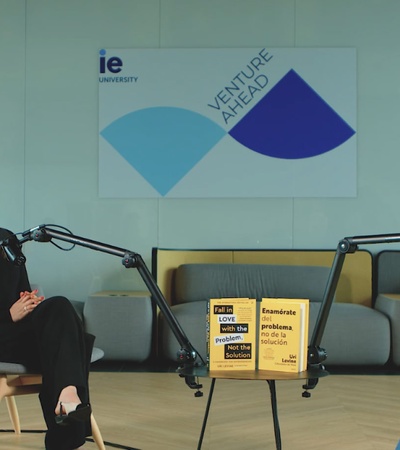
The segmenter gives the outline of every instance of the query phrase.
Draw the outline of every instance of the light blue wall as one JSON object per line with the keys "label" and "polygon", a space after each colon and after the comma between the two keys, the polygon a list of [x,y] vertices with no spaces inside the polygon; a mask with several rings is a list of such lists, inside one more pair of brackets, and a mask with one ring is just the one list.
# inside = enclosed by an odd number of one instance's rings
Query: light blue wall
{"label": "light blue wall", "polygon": [[[2,182],[0,193],[1,226],[20,231],[42,223],[55,223],[70,228],[75,234],[139,252],[150,267],[152,247],[207,248],[334,248],[343,236],[400,232],[399,192],[400,106],[400,2],[396,0],[54,0],[0,0],[0,175]],[[107,200],[98,198],[98,52],[100,48],[261,47],[353,47],[357,48],[358,84],[358,198],[315,198],[217,199]],[[28,242],[24,247],[32,280],[43,284],[47,294],[61,293],[83,301],[90,292],[100,289],[140,289],[145,287],[136,271],[125,269],[117,258],[80,247],[70,252],[62,252],[51,245]],[[242,184],[250,174],[243,174]]]}

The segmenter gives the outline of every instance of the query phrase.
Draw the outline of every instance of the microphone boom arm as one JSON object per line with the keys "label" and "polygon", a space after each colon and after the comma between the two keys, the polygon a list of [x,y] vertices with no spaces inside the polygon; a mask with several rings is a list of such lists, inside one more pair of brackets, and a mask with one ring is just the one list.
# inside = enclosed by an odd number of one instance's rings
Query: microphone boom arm
{"label": "microphone boom arm", "polygon": [[[346,237],[339,242],[326,286],[322,303],[312,337],[310,343],[311,352],[319,347],[325,327],[341,273],[345,258],[348,253],[353,253],[357,250],[359,245],[383,243],[387,243],[400,242],[400,234],[382,234],[380,235],[373,235]],[[309,363],[318,363],[318,358],[314,360],[314,357],[318,357],[317,352],[314,355],[309,355]]]}
{"label": "microphone boom arm", "polygon": [[[310,342],[308,349],[308,367],[315,368],[319,368],[327,356],[325,350],[320,347],[321,342],[332,304],[343,266],[347,253],[353,253],[358,250],[359,245],[371,244],[400,242],[400,234],[381,234],[379,235],[371,235],[348,237],[343,238],[338,244],[336,252],[329,275],[322,302]],[[303,387],[307,391],[303,393],[303,397],[309,397],[307,390],[314,388],[318,382],[318,379],[309,379]]]}
{"label": "microphone boom arm", "polygon": [[[129,250],[117,247],[68,233],[49,228],[45,225],[41,225],[30,230],[23,232],[20,241],[21,244],[30,240],[41,242],[50,242],[53,238],[73,244],[113,255],[122,258],[122,264],[127,268],[136,268],[154,300],[165,318],[181,347],[177,354],[178,361],[186,365],[195,365],[197,353],[172,311],[156,282],[140,254],[134,252]],[[193,389],[198,389],[202,387],[194,381],[193,377],[185,377],[185,381],[188,386]]]}

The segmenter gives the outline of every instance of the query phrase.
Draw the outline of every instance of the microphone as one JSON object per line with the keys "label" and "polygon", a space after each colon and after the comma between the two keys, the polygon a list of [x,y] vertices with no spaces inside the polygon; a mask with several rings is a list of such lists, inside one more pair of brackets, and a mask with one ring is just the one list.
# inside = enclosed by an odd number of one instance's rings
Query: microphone
{"label": "microphone", "polygon": [[43,231],[44,233],[43,228],[46,226],[43,224],[32,228],[23,232],[22,233],[23,238],[27,239],[28,241],[29,239],[36,240],[41,240],[38,238],[42,235]]}
{"label": "microphone", "polygon": [[0,245],[3,249],[5,253],[8,260],[15,265],[20,266],[24,265],[26,262],[26,258],[21,250],[22,246],[19,241],[15,235],[12,235],[7,238],[1,241],[0,240]]}
{"label": "microphone", "polygon": [[42,224],[32,228],[23,232],[22,231],[23,241],[32,240],[39,242],[48,242],[52,240],[52,237],[47,234],[45,228],[46,224]]}
{"label": "microphone", "polygon": [[25,237],[30,236],[31,233],[36,230],[44,226],[45,225],[39,225],[37,226],[32,228],[23,232],[22,231],[22,236]]}

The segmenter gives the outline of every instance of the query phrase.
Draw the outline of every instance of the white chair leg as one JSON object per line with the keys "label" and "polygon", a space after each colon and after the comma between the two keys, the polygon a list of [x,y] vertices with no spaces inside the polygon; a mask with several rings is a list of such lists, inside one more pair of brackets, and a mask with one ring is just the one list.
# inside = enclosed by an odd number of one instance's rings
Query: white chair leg
{"label": "white chair leg", "polygon": [[19,415],[18,410],[14,396],[9,396],[7,397],[6,398],[6,402],[8,410],[9,416],[11,420],[14,430],[16,434],[21,434],[21,429]]}
{"label": "white chair leg", "polygon": [[[13,428],[16,434],[21,434],[21,429],[19,415],[17,406],[16,401],[14,395],[5,397],[9,415],[13,426]],[[93,439],[99,450],[106,450],[102,436],[99,428],[93,414],[91,414],[91,423],[92,435]]]}
{"label": "white chair leg", "polygon": [[92,413],[91,416],[91,423],[92,435],[93,439],[97,446],[99,450],[106,450],[102,436],[100,430],[94,417]]}

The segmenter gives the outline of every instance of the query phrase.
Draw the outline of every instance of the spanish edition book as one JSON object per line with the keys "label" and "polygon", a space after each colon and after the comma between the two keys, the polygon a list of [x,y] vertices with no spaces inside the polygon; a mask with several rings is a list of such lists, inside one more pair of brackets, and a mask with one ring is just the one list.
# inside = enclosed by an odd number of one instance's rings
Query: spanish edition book
{"label": "spanish edition book", "polygon": [[221,298],[219,299],[210,299],[208,303],[207,319],[208,366],[210,371],[215,370],[255,370],[256,364],[256,300],[247,298]]}
{"label": "spanish edition book", "polygon": [[258,366],[259,370],[263,370],[289,372],[301,372],[307,370],[308,338],[309,308],[309,299],[262,298],[260,309],[259,334],[258,339],[259,348],[258,357]]}

